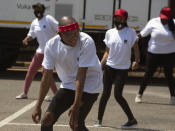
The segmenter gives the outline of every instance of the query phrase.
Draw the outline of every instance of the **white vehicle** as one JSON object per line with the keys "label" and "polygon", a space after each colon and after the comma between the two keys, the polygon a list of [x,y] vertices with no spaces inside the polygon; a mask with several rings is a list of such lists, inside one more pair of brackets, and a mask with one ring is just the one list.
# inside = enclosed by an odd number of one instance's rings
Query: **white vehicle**
{"label": "white vehicle", "polygon": [[[0,70],[3,70],[12,65],[16,61],[17,55],[19,59],[23,59],[28,60],[32,58],[32,54],[29,52],[34,52],[36,44],[32,44],[32,46],[25,48],[21,47],[21,42],[27,34],[28,30],[33,19],[35,18],[33,12],[32,5],[40,2],[46,6],[46,10],[45,14],[49,14],[55,17],[59,21],[60,18],[65,15],[73,16],[79,23],[80,28],[84,31],[90,34],[94,39],[96,43],[97,51],[99,58],[103,52],[104,48],[104,44],[101,44],[104,37],[105,31],[113,27],[113,23],[112,21],[114,13],[116,9],[121,8],[126,9],[129,13],[128,21],[128,25],[132,27],[138,31],[142,29],[145,25],[149,19],[159,16],[160,9],[165,6],[172,6],[173,10],[175,10],[173,4],[175,5],[174,0],[0,0]],[[23,54],[30,54],[30,56],[26,56]],[[27,53],[24,52],[27,51]]]}

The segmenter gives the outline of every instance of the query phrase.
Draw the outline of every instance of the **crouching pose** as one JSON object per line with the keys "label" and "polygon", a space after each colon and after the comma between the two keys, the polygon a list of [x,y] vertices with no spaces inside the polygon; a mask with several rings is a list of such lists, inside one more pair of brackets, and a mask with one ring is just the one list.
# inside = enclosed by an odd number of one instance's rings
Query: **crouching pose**
{"label": "crouching pose", "polygon": [[74,18],[67,16],[61,18],[59,25],[59,34],[47,42],[46,46],[45,51],[44,59],[42,64],[46,70],[43,75],[40,87],[40,91],[39,96],[32,115],[33,121],[37,123],[40,121],[41,115],[41,106],[44,99],[48,91],[51,82],[53,69],[55,67],[58,75],[62,82],[59,89],[54,97],[47,110],[42,120],[41,125],[41,131],[53,131],[53,126],[62,113],[69,109],[69,113],[70,119],[69,123],[72,130],[75,131],[88,131],[85,125],[85,120],[100,92],[102,92],[102,74],[101,67],[100,63],[96,54],[96,50],[94,42],[92,38],[88,35],[84,33],[79,31],[79,27],[78,24]]}

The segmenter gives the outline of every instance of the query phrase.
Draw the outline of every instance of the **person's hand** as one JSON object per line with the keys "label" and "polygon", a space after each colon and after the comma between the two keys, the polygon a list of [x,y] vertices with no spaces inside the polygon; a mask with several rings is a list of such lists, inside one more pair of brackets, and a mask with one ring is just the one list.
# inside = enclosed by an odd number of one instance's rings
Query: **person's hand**
{"label": "person's hand", "polygon": [[32,118],[35,123],[39,123],[41,119],[41,116],[42,112],[41,108],[35,108],[32,114]]}
{"label": "person's hand", "polygon": [[105,68],[106,63],[105,65],[105,63],[101,63],[101,69],[104,70]]}
{"label": "person's hand", "polygon": [[134,61],[132,64],[132,70],[134,70],[138,68],[139,66],[138,62]]}
{"label": "person's hand", "polygon": [[22,42],[23,45],[26,46],[28,45],[28,43],[27,39],[24,39]]}
{"label": "person's hand", "polygon": [[104,64],[101,64],[101,69],[104,70]]}
{"label": "person's hand", "polygon": [[73,131],[77,131],[78,125],[79,109],[79,108],[73,105],[72,105],[69,110],[69,113],[68,114],[70,118],[69,124],[70,126]]}

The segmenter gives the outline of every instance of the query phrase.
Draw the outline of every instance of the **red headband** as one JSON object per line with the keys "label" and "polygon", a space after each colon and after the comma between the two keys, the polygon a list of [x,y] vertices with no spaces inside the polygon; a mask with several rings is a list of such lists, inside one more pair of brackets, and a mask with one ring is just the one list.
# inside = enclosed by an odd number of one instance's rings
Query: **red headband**
{"label": "red headband", "polygon": [[58,32],[65,33],[65,32],[69,32],[75,30],[79,28],[79,26],[77,22],[75,22],[75,23],[63,26],[58,26]]}

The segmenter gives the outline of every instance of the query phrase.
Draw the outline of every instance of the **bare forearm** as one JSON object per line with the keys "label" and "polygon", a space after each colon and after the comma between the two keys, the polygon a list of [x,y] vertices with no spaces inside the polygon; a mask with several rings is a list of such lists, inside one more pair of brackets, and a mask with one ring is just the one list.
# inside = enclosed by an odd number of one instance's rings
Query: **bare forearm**
{"label": "bare forearm", "polygon": [[52,77],[52,73],[45,72],[43,76],[41,81],[39,94],[37,104],[36,105],[37,107],[41,107],[42,104],[47,93],[48,93],[49,87],[51,83],[51,81],[53,78]]}
{"label": "bare forearm", "polygon": [[28,42],[32,41],[34,39],[30,36],[26,36],[28,37],[25,37],[24,41],[25,40]]}
{"label": "bare forearm", "polygon": [[27,46],[28,45],[28,41],[29,42],[34,39],[30,36],[26,36],[28,37],[24,37],[26,38],[22,41],[23,45]]}
{"label": "bare forearm", "polygon": [[105,52],[101,61],[101,64],[102,66],[106,63],[109,52],[109,48],[106,47]]}
{"label": "bare forearm", "polygon": [[76,85],[75,89],[76,87],[75,96],[74,104],[73,105],[79,108],[81,105],[82,96],[84,87],[84,85],[86,77],[87,68],[80,68],[78,71],[77,77],[76,80]]}
{"label": "bare forearm", "polygon": [[107,60],[108,55],[105,51],[105,55],[104,53],[103,57],[101,61],[101,65],[104,65],[105,64]]}
{"label": "bare forearm", "polygon": [[134,50],[135,60],[138,64],[140,61],[140,54],[138,44],[137,40],[134,46]]}

